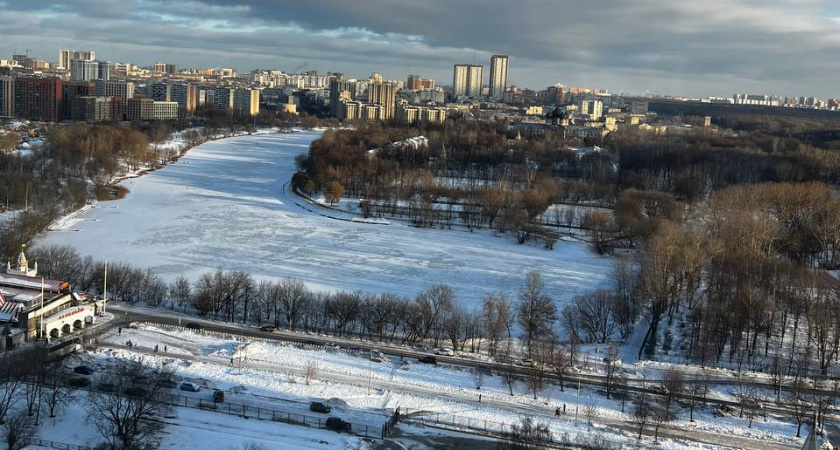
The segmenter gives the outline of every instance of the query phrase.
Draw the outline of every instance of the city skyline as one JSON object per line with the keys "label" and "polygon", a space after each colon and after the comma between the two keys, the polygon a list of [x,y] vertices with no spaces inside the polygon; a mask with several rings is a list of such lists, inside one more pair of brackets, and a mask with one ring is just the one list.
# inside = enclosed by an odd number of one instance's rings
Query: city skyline
{"label": "city skyline", "polygon": [[[288,70],[303,65],[324,72],[337,70],[358,78],[377,69],[389,79],[401,79],[413,72],[441,81],[451,78],[452,63],[487,64],[492,54],[508,54],[513,59],[507,84],[539,89],[559,83],[602,87],[614,91],[694,96],[724,95],[734,92],[759,92],[778,95],[838,96],[832,76],[838,68],[833,54],[840,46],[840,11],[824,0],[714,0],[700,4],[646,0],[626,6],[615,0],[593,6],[581,1],[536,1],[524,6],[507,2],[462,5],[474,13],[468,21],[450,12],[450,3],[435,1],[397,5],[379,0],[350,4],[323,0],[277,8],[264,0],[197,0],[186,5],[146,0],[120,3],[109,0],[69,1],[57,6],[50,2],[0,2],[8,19],[0,25],[5,53],[32,51],[33,55],[53,61],[59,48],[94,48],[107,60],[149,64],[154,61],[173,61],[184,67],[232,66],[242,71],[270,67]],[[563,11],[563,21],[556,21],[550,10]]]}

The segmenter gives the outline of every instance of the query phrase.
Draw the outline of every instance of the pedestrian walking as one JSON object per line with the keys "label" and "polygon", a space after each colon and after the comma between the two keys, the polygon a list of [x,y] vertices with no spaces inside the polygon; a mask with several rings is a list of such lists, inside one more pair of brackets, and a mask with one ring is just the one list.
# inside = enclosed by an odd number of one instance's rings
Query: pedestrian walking
{"label": "pedestrian walking", "polygon": [[121,335],[121,332],[122,328],[120,327],[118,327],[118,335]]}
{"label": "pedestrian walking", "polygon": [[558,406],[555,410],[555,416],[558,417],[560,416],[560,409]]}
{"label": "pedestrian walking", "polygon": [[479,403],[481,403],[482,398],[482,394],[479,394]]}
{"label": "pedestrian walking", "polygon": [[563,407],[563,415],[567,414],[566,413],[566,405],[564,402]]}
{"label": "pedestrian walking", "polygon": [[167,347],[165,344],[164,349],[164,353],[167,353]]}

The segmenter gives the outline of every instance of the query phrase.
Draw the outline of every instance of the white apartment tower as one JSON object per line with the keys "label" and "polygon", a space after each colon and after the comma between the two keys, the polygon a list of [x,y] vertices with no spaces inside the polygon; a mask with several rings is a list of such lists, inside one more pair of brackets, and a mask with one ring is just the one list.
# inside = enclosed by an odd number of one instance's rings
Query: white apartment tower
{"label": "white apartment tower", "polygon": [[489,95],[495,100],[501,100],[507,87],[508,69],[509,57],[506,55],[493,55],[491,59]]}
{"label": "white apartment tower", "polygon": [[479,97],[481,93],[482,82],[483,78],[483,66],[468,64],[457,64],[454,66],[453,85],[453,96],[457,98],[462,96],[473,97]]}

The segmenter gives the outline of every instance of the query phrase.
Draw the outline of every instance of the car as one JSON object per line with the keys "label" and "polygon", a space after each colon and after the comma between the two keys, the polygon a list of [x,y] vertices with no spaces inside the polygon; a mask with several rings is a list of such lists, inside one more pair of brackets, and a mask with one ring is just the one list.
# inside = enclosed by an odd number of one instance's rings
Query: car
{"label": "car", "polygon": [[435,349],[435,354],[440,355],[451,356],[455,355],[452,349],[444,348],[437,348],[439,349]]}
{"label": "car", "polygon": [[116,385],[112,383],[100,383],[97,387],[99,391],[107,393],[111,393],[116,392]]}
{"label": "car", "polygon": [[400,366],[399,368],[402,370],[409,370],[411,367],[411,362],[409,361],[403,361]]}
{"label": "car", "polygon": [[348,352],[355,353],[361,351],[361,348],[357,346],[353,345],[352,345],[348,347]]}
{"label": "car", "polygon": [[422,363],[429,364],[437,364],[437,360],[436,357],[432,356],[423,356],[425,357],[418,358],[418,361]]}
{"label": "car", "polygon": [[330,413],[331,411],[331,407],[321,402],[311,402],[309,407],[310,411],[314,412],[323,413]]}
{"label": "car", "polygon": [[148,391],[144,387],[140,386],[132,386],[124,389],[124,394],[131,397],[142,397],[146,395]]}
{"label": "car", "polygon": [[190,382],[186,382],[186,381],[181,383],[180,388],[180,389],[184,391],[195,392],[199,392],[201,388],[197,384]]}
{"label": "car", "polygon": [[74,368],[74,373],[85,375],[92,375],[95,371],[94,369],[88,366],[87,366],[81,365],[83,366],[78,366]]}
{"label": "car", "polygon": [[167,379],[161,379],[156,382],[157,385],[162,388],[168,388],[170,389],[178,387],[178,385],[175,381]]}
{"label": "car", "polygon": [[491,367],[484,365],[477,365],[475,369],[476,373],[480,373],[484,375],[491,376],[493,376],[493,371]]}
{"label": "car", "polygon": [[73,377],[68,380],[68,385],[72,387],[82,388],[90,385],[90,381],[88,378],[84,377]]}
{"label": "car", "polygon": [[214,404],[215,403],[220,403],[224,402],[224,400],[225,396],[223,391],[219,390],[214,390],[213,397]]}
{"label": "car", "polygon": [[201,325],[197,323],[193,322],[189,322],[184,326],[188,329],[199,331],[204,329],[205,328]]}
{"label": "car", "polygon": [[341,347],[337,344],[333,343],[327,343],[326,345],[325,343],[325,348],[330,351],[335,351],[340,350]]}
{"label": "car", "polygon": [[526,358],[519,361],[518,363],[520,366],[529,367],[533,367],[534,365],[534,361]]}
{"label": "car", "polygon": [[352,424],[337,417],[329,417],[325,423],[325,428],[338,432],[351,432]]}
{"label": "car", "polygon": [[260,331],[272,333],[276,332],[277,328],[274,326],[262,326],[261,328],[260,326]]}
{"label": "car", "polygon": [[304,346],[322,346],[323,344],[319,342],[312,340],[306,340],[302,342],[303,347]]}
{"label": "car", "polygon": [[383,353],[377,350],[372,350],[370,353],[370,360],[373,362],[383,362],[385,361],[385,357]]}

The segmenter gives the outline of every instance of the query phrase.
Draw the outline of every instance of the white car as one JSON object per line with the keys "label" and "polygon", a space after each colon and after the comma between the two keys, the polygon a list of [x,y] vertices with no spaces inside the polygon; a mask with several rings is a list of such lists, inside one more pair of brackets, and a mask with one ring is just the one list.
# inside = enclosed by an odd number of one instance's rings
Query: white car
{"label": "white car", "polygon": [[452,356],[455,354],[454,353],[452,349],[444,348],[439,348],[435,350],[435,354],[440,355],[448,356]]}

